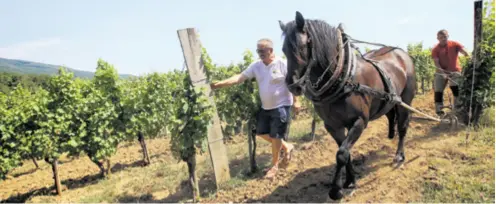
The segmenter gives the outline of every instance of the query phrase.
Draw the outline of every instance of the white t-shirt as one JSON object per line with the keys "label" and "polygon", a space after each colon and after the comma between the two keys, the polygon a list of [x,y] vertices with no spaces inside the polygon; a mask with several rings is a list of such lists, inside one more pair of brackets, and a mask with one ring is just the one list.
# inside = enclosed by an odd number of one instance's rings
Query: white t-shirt
{"label": "white t-shirt", "polygon": [[261,60],[259,60],[251,64],[247,69],[242,72],[243,75],[250,79],[255,78],[258,84],[260,96],[262,104],[262,108],[266,110],[277,108],[283,106],[293,106],[293,95],[289,91],[285,83],[285,79],[287,72],[287,64],[285,60],[281,58],[276,57],[272,63],[266,66]]}

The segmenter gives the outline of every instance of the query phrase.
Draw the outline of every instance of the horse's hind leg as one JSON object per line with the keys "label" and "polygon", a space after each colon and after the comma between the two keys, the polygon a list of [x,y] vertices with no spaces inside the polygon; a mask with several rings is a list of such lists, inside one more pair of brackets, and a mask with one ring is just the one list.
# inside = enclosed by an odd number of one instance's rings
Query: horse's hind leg
{"label": "horse's hind leg", "polygon": [[396,117],[397,111],[396,113],[396,108],[392,108],[386,115],[386,116],[388,120],[389,129],[388,133],[388,137],[389,139],[393,139],[395,135],[395,123]]}
{"label": "horse's hind leg", "polygon": [[[404,147],[404,139],[407,133],[407,132],[409,125],[411,114],[411,112],[407,109],[401,106],[397,105],[398,113],[397,118],[398,116],[397,126],[399,138],[397,151],[394,160],[394,162],[399,163],[403,162],[405,160]],[[415,88],[416,90],[413,80],[409,79],[407,86],[402,94],[402,101],[410,106],[414,97],[415,91]]]}
{"label": "horse's hind leg", "polygon": [[399,163],[403,162],[405,160],[404,147],[404,139],[407,133],[408,125],[409,127],[410,115],[411,113],[406,108],[402,107],[398,107],[398,121],[397,125],[399,138],[398,142],[398,146],[395,158],[394,157],[394,162]]}

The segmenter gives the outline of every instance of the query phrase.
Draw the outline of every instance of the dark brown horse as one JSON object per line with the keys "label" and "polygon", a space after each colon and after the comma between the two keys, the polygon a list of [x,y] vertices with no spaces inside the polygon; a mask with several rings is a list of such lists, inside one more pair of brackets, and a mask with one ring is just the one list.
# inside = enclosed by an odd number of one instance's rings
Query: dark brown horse
{"label": "dark brown horse", "polygon": [[[350,150],[359,138],[369,122],[386,114],[389,122],[389,129],[388,138],[394,138],[395,123],[399,134],[399,141],[396,155],[393,161],[399,164],[405,160],[403,146],[410,119],[410,112],[398,104],[402,101],[410,106],[415,95],[416,81],[413,61],[407,53],[400,48],[385,46],[377,50],[370,51],[363,56],[353,48],[352,39],[340,28],[333,27],[321,20],[305,20],[301,13],[297,12],[295,20],[285,24],[279,22],[284,36],[283,51],[287,58],[288,73],[286,79],[289,90],[296,95],[304,95],[313,102],[314,107],[319,116],[323,119],[326,129],[332,136],[339,147],[336,157],[337,162],[336,169],[329,193],[331,199],[342,199],[341,188],[355,188],[355,173],[351,161]],[[346,166],[346,180],[343,185],[340,181],[340,170]]]}

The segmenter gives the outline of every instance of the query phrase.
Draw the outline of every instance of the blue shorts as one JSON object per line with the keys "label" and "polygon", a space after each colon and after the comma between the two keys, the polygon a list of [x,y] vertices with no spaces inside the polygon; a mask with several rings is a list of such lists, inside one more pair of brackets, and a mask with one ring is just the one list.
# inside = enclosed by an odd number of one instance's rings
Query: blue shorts
{"label": "blue shorts", "polygon": [[289,126],[291,119],[291,106],[283,106],[274,109],[266,110],[262,108],[259,112],[257,116],[257,126],[256,131],[257,135],[264,134],[269,134],[271,138],[283,139],[286,141],[288,140]]}

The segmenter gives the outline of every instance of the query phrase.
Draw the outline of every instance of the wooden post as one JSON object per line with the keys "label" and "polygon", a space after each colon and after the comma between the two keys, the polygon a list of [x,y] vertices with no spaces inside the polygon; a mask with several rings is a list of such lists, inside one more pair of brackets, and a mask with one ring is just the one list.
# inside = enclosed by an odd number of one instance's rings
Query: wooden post
{"label": "wooden post", "polygon": [[53,176],[55,184],[57,195],[62,195],[62,192],[60,179],[58,169],[58,159],[54,159],[52,162],[52,168]]}
{"label": "wooden post", "polygon": [[[480,63],[479,57],[481,53],[480,44],[482,40],[482,24],[483,0],[478,0],[474,1],[474,46],[472,54],[473,67],[472,74],[472,81],[475,80],[475,69],[480,66],[479,65],[479,61]],[[468,113],[468,124],[470,124],[472,119],[472,116],[474,116],[472,108],[472,99],[473,97],[471,95],[470,101],[470,105]],[[474,85],[472,82],[472,88],[471,86],[472,92],[474,89]],[[468,133],[467,131],[466,140],[467,141],[468,139]]]}
{"label": "wooden post", "polygon": [[209,101],[214,107],[215,109],[212,122],[208,129],[208,137],[207,137],[210,156],[214,171],[217,189],[220,184],[230,179],[230,175],[229,166],[226,148],[223,141],[223,136],[219,118],[213,97],[213,93],[208,82],[201,56],[201,43],[197,36],[196,30],[193,28],[187,28],[185,29],[181,29],[177,31],[184,57],[191,81],[193,82],[193,86],[206,88],[206,94],[208,95]]}
{"label": "wooden post", "polygon": [[474,2],[474,46],[472,56],[473,54],[472,59],[475,67],[479,66],[478,65],[479,60],[478,59],[480,55],[480,44],[482,40],[482,27],[483,7],[483,0],[477,0],[475,1]]}

